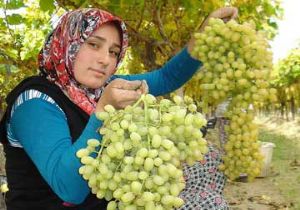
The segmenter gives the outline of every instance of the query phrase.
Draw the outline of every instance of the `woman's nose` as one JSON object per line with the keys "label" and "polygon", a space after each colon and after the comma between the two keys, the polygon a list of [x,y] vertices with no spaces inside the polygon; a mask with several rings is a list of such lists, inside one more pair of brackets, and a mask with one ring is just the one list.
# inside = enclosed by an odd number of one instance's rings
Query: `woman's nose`
{"label": "woman's nose", "polygon": [[98,51],[97,62],[106,66],[108,65],[110,61],[109,56],[109,52],[107,51],[101,50],[99,53]]}

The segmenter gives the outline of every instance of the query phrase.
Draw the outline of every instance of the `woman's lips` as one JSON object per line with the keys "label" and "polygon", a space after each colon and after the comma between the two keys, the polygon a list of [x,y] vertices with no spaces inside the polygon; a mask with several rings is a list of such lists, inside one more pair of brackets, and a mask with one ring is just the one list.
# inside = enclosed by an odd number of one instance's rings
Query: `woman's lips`
{"label": "woman's lips", "polygon": [[105,73],[105,71],[97,69],[91,68],[89,69],[91,70],[99,75],[103,76],[107,75]]}

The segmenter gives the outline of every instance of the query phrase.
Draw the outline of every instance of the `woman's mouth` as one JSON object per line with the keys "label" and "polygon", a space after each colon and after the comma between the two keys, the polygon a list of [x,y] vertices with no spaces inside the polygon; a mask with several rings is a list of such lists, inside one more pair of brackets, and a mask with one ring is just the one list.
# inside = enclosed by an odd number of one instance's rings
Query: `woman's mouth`
{"label": "woman's mouth", "polygon": [[105,71],[97,69],[91,68],[89,69],[98,75],[101,76],[105,76],[105,74],[106,76]]}

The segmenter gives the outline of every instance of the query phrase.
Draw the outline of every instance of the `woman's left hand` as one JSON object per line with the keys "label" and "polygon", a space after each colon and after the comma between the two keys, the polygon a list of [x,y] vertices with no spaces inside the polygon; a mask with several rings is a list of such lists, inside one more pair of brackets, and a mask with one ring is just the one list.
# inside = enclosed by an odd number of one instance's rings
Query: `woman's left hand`
{"label": "woman's left hand", "polygon": [[[207,25],[208,25],[209,19],[213,18],[217,18],[221,19],[225,22],[229,21],[229,20],[237,18],[238,14],[238,9],[235,7],[223,7],[212,12],[203,22],[200,27],[199,32],[205,31],[204,30]],[[187,48],[188,51],[190,55],[193,50],[195,40],[193,36],[192,37],[188,43]]]}

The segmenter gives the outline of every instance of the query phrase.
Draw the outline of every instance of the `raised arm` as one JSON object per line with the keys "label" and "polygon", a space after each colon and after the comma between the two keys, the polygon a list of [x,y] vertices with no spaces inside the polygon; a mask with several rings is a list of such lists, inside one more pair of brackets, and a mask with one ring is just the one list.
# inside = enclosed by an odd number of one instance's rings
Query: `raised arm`
{"label": "raised arm", "polygon": [[188,81],[199,68],[201,66],[201,62],[191,57],[188,52],[186,47],[176,55],[161,68],[144,74],[128,75],[117,75],[114,77],[129,80],[146,80],[149,87],[149,93],[150,93],[156,96],[166,94],[175,90],[182,86],[182,85]]}

